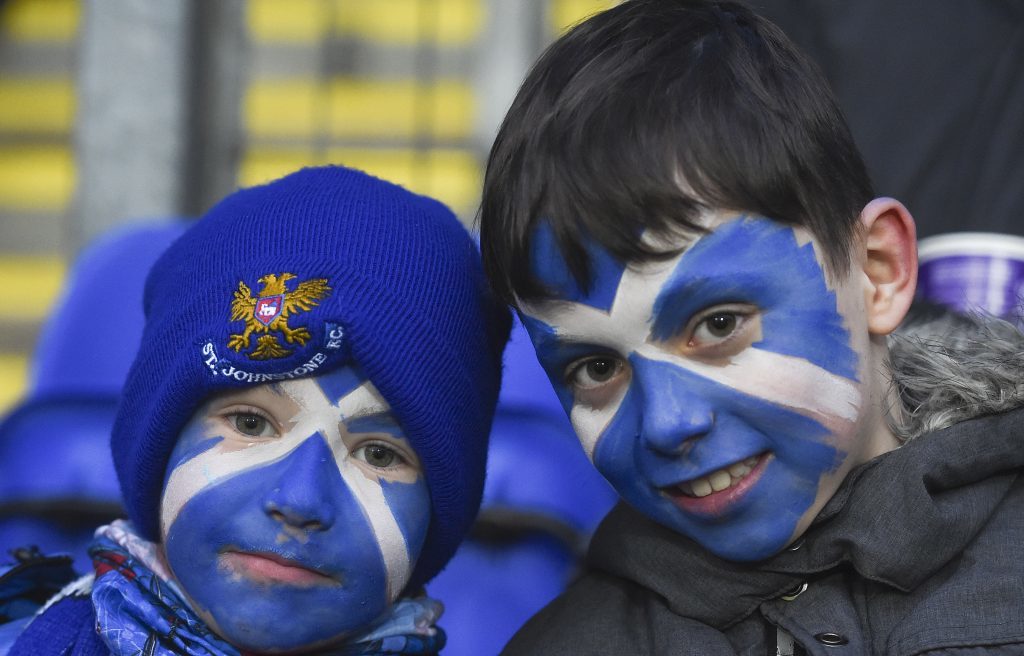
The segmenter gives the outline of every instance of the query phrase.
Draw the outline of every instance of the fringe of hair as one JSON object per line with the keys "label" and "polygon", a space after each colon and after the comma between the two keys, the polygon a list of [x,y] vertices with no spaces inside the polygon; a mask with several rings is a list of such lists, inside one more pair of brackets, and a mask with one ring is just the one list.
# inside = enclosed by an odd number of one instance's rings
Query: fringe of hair
{"label": "fringe of hair", "polygon": [[913,314],[889,338],[888,370],[899,401],[886,413],[890,430],[903,442],[977,416],[1005,411],[1024,405],[1024,334],[1013,323],[980,313],[960,314],[926,305]]}

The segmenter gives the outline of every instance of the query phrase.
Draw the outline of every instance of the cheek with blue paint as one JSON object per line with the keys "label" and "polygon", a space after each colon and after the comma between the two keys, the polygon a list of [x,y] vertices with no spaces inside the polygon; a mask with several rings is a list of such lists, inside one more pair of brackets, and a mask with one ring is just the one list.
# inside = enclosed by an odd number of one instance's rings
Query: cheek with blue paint
{"label": "cheek with blue paint", "polygon": [[[793,229],[766,219],[741,218],[723,223],[690,245],[671,265],[631,272],[607,256],[594,258],[594,283],[587,293],[575,287],[542,228],[536,236],[533,268],[560,302],[523,308],[524,323],[592,461],[627,501],[655,520],[699,542],[717,555],[734,560],[759,560],[778,552],[806,527],[834,491],[855,459],[849,457],[859,441],[858,349],[852,347],[843,315],[810,242],[800,243]],[[582,396],[565,377],[566,364],[586,355],[614,354],[628,374],[611,381],[621,389],[606,407],[594,407],[592,389]],[[694,336],[694,323],[712,307],[748,306],[759,331],[748,339],[724,340],[705,350]]]}
{"label": "cheek with blue paint", "polygon": [[387,406],[358,370],[346,368],[323,377],[283,383],[273,397],[242,399],[278,418],[282,433],[238,446],[239,437],[201,411],[181,435],[170,460],[163,507],[165,554],[174,576],[198,613],[224,638],[243,649],[287,651],[334,643],[372,624],[385,613],[407,579],[422,548],[429,523],[430,505],[426,483],[416,469],[385,468],[383,473],[365,463],[365,445],[391,444],[400,449],[404,439]]}
{"label": "cheek with blue paint", "polygon": [[[180,464],[207,450],[223,439],[220,435],[216,435],[214,430],[208,425],[207,415],[209,411],[209,405],[204,405],[190,420],[182,430],[169,459],[167,471],[167,476]],[[165,475],[164,486],[168,483]]]}
{"label": "cheek with blue paint", "polygon": [[[653,519],[693,539],[720,557],[740,561],[760,560],[780,551],[790,541],[799,522],[815,501],[821,477],[835,470],[843,455],[825,442],[829,432],[817,422],[752,396],[742,394],[668,364],[634,358],[635,377],[640,383],[632,385],[598,442],[593,462],[629,503]],[[771,454],[750,492],[719,506],[680,508],[679,497],[663,490],[762,455]],[[687,435],[694,438],[682,448],[678,437]],[[650,442],[666,437],[653,449]],[[677,412],[681,403],[689,412]]]}
{"label": "cheek with blue paint", "polygon": [[[424,477],[417,471],[407,469],[392,475],[391,480],[377,479],[387,502],[387,506],[393,515],[408,551],[413,554],[412,561],[421,552],[429,526],[430,512],[429,492]],[[376,415],[363,418],[358,418],[346,424],[350,435],[391,435],[395,442],[405,442],[401,429],[393,417]]]}

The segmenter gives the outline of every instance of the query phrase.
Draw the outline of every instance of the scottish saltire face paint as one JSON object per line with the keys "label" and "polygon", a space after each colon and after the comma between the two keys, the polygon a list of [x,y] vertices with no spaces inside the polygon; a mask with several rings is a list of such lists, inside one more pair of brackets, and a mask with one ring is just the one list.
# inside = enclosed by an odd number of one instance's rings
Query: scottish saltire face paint
{"label": "scottish saltire face paint", "polygon": [[430,518],[430,496],[416,457],[387,403],[358,369],[348,366],[318,377],[257,386],[219,396],[199,410],[183,431],[171,456],[161,505],[161,529],[168,565],[197,612],[223,637],[244,649],[284,651],[332,642],[366,626],[382,615],[405,586],[423,545]]}
{"label": "scottish saltire face paint", "polygon": [[731,560],[752,561],[774,555],[804,531],[852,466],[872,456],[867,435],[875,418],[868,416],[863,369],[870,346],[864,316],[863,289],[852,275],[836,288],[830,288],[809,234],[764,218],[729,215],[706,216],[707,235],[675,238],[665,245],[684,249],[674,259],[624,267],[596,245],[588,249],[594,269],[590,291],[584,293],[573,281],[545,223],[534,233],[532,269],[554,293],[554,298],[522,305],[521,313],[539,357],[560,396],[588,456],[624,499],[653,519],[693,539],[717,555]]}

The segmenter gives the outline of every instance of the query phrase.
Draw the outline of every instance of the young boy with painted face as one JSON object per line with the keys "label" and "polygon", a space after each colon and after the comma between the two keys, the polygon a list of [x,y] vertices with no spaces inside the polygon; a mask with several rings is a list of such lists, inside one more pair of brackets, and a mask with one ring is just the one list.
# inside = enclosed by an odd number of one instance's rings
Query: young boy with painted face
{"label": "young boy with painted face", "polygon": [[501,353],[509,326],[507,311],[488,296],[474,242],[452,213],[440,203],[349,168],[306,169],[269,184],[236,192],[217,205],[166,252],[153,268],[146,285],[146,325],[141,348],[129,376],[111,442],[129,518],[100,529],[90,551],[97,570],[33,620],[12,648],[10,654],[435,654],[444,644],[443,632],[433,625],[442,608],[421,589],[447,562],[471,524],[481,496],[487,436],[499,385]]}
{"label": "young boy with painted face", "polygon": [[[778,29],[738,3],[691,0],[630,0],[573,28],[546,51],[525,80],[499,132],[488,163],[481,216],[484,265],[498,291],[517,308],[588,456],[625,500],[607,517],[592,541],[586,575],[522,629],[505,650],[510,654],[856,654],[977,653],[972,646],[1008,654],[1024,651],[1024,564],[1009,551],[1024,538],[1019,474],[1024,463],[1024,414],[1016,411],[950,425],[950,413],[921,422],[921,410],[890,386],[887,340],[910,306],[916,281],[915,229],[909,212],[895,200],[876,197],[845,123],[823,79]],[[974,416],[1021,406],[1019,372],[985,395],[1000,402],[966,405]],[[900,422],[910,416],[930,434],[915,440]],[[952,386],[938,374],[923,387]]]}

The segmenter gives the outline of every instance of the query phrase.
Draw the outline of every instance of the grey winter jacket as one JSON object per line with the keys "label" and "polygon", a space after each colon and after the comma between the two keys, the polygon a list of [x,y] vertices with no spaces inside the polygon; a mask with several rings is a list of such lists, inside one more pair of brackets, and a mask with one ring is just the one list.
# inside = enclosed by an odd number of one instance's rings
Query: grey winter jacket
{"label": "grey winter jacket", "polygon": [[693,543],[621,504],[604,520],[592,542],[587,573],[513,637],[504,654],[670,654],[762,656],[775,653],[775,626],[785,629],[810,654],[969,656],[1024,654],[1024,410],[1018,410],[964,422],[913,441],[854,470],[800,541],[769,560],[750,566],[717,559]]}

